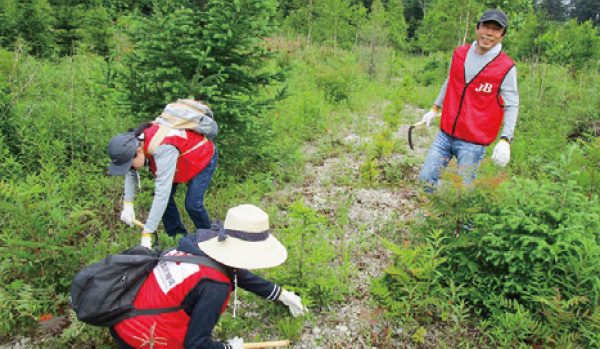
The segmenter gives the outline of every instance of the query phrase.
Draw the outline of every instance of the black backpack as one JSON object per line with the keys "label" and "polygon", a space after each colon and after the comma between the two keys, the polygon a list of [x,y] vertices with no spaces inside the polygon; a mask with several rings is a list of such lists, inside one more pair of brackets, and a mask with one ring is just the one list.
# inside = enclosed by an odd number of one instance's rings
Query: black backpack
{"label": "black backpack", "polygon": [[161,260],[196,264],[208,266],[230,276],[229,270],[221,264],[206,256],[164,256],[168,251],[161,253],[141,246],[137,246],[115,255],[110,255],[101,260],[86,267],[76,274],[72,284],[70,302],[79,320],[92,325],[109,327],[129,318],[142,315],[153,315],[181,310],[182,306],[165,308],[137,309],[133,304],[139,290],[153,269]]}

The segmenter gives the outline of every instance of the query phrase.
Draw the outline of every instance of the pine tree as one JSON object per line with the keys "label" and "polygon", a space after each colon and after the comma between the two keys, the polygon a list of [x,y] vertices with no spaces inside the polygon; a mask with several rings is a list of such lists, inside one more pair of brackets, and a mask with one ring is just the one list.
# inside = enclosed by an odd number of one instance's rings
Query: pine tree
{"label": "pine tree", "polygon": [[270,54],[264,46],[264,38],[274,31],[272,20],[275,15],[276,5],[275,0],[208,0],[201,6],[175,2],[155,7],[151,16],[138,16],[137,22],[132,28],[133,42],[137,43],[130,52],[126,64],[129,69],[124,81],[129,86],[131,106],[141,120],[153,119],[166,104],[180,98],[196,98],[208,104],[213,111],[220,127],[217,139],[222,154],[231,159],[249,152],[244,147],[260,146],[257,142],[259,132],[254,125],[256,119],[266,107],[265,102],[256,97],[260,88],[279,78],[280,74],[276,71],[265,71],[264,67]]}

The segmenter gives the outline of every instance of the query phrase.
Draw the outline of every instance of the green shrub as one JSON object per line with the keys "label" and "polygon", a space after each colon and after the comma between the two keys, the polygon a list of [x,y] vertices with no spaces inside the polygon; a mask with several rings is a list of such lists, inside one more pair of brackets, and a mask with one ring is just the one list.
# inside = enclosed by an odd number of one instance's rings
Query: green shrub
{"label": "green shrub", "polygon": [[[565,158],[563,166],[547,166],[548,178],[535,180],[519,178],[513,178],[499,185],[498,179],[483,178],[475,183],[475,189],[470,190],[455,183],[450,190],[437,192],[429,201],[433,212],[443,213],[442,217],[429,219],[423,230],[428,237],[433,226],[442,226],[448,237],[452,237],[457,229],[461,231],[460,238],[442,239],[445,263],[436,270],[440,273],[438,281],[449,280],[464,288],[466,299],[492,317],[503,317],[505,299],[517,302],[533,315],[533,319],[540,319],[553,340],[579,331],[591,321],[589,315],[598,308],[600,299],[600,280],[596,276],[600,271],[600,222],[597,218],[600,213],[600,205],[595,197],[587,198],[567,171],[569,158]],[[556,294],[570,305],[571,321],[566,321],[564,317],[557,323],[549,309],[555,304]]]}
{"label": "green shrub", "polygon": [[286,227],[278,228],[278,236],[288,249],[288,259],[283,267],[268,270],[267,274],[269,278],[288,289],[297,291],[309,305],[321,307],[326,307],[331,303],[341,301],[345,293],[350,292],[350,286],[346,282],[349,266],[343,257],[339,255],[331,242],[334,235],[337,231],[334,225],[330,224],[313,209],[306,206],[301,198],[287,208],[291,219]]}
{"label": "green shrub", "polygon": [[597,35],[595,29],[590,21],[578,25],[576,20],[572,20],[564,26],[558,26],[551,29],[538,39],[543,55],[547,58],[549,62],[561,65],[567,65],[577,70],[581,69],[591,60],[597,60],[600,53],[600,39]]}

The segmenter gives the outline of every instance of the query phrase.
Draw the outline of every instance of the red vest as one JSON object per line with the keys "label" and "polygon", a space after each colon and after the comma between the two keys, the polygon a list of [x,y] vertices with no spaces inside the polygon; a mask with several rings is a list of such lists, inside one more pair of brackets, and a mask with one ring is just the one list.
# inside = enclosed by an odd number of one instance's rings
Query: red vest
{"label": "red vest", "polygon": [[471,45],[466,45],[457,48],[454,53],[441,117],[441,129],[446,133],[452,136],[471,143],[486,145],[491,144],[496,138],[500,129],[504,115],[504,103],[500,95],[500,87],[509,70],[514,66],[514,62],[502,52],[491,61],[475,76],[471,82],[466,82],[464,64]]}
{"label": "red vest", "polygon": [[[176,172],[174,176],[173,183],[186,183],[203,170],[210,161],[213,155],[214,149],[213,143],[206,139],[205,143],[194,149],[196,145],[205,140],[205,136],[190,130],[172,130],[160,144],[169,144],[174,146],[179,150],[180,155],[177,161],[177,165]],[[156,176],[156,164],[153,157],[147,153],[149,144],[159,128],[156,124],[144,130],[145,137],[144,148],[145,154],[149,161],[152,173]]]}
{"label": "red vest", "polygon": [[[188,293],[201,279],[206,278],[222,282],[230,283],[230,279],[225,275],[214,269],[205,266],[193,264],[161,261],[154,269],[142,286],[134,302],[135,308],[156,308],[180,306]],[[149,316],[141,316],[128,319],[116,324],[114,328],[120,337],[133,348],[184,348],[184,343],[189,321],[189,317],[183,309],[175,312]],[[222,312],[226,309],[229,298],[229,294],[222,307]],[[170,255],[185,255],[185,253],[175,251]],[[150,345],[153,340],[154,346]]]}

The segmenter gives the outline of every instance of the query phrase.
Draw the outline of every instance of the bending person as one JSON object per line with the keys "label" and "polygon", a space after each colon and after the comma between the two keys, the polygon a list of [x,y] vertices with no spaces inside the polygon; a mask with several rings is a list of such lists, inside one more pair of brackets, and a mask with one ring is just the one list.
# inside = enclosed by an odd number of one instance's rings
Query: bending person
{"label": "bending person", "polygon": [[298,296],[247,270],[273,267],[282,264],[287,257],[286,249],[269,231],[268,215],[256,206],[246,204],[229,209],[222,229],[199,229],[196,234],[186,236],[179,240],[179,246],[168,255],[184,255],[189,254],[208,257],[225,266],[225,273],[207,266],[166,261],[159,262],[141,288],[134,302],[137,308],[159,308],[183,306],[183,310],[155,315],[134,317],[123,321],[111,328],[111,333],[123,348],[143,348],[152,343],[154,348],[212,348],[243,349],[243,339],[236,337],[226,343],[212,341],[211,335],[221,315],[225,311],[231,292],[235,292],[236,287],[241,287],[269,301],[280,301],[288,306],[293,316],[303,315],[306,310]]}
{"label": "bending person", "polygon": [[124,176],[124,199],[121,220],[132,227],[135,218],[134,207],[135,192],[139,181],[139,171],[146,165],[156,177],[153,202],[142,232],[142,246],[151,247],[151,234],[155,232],[161,219],[168,235],[174,237],[178,234],[188,234],[181,220],[175,201],[175,194],[180,183],[188,183],[185,199],[185,208],[197,229],[210,229],[211,222],[204,204],[204,196],[217,165],[218,155],[216,145],[204,136],[191,130],[172,129],[150,155],[148,147],[160,127],[149,122],[144,122],[130,132],[118,134],[111,139],[108,145],[108,153],[111,159],[108,174],[113,175]]}

